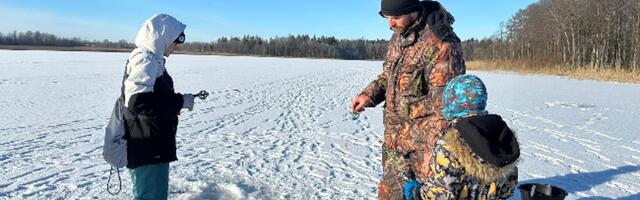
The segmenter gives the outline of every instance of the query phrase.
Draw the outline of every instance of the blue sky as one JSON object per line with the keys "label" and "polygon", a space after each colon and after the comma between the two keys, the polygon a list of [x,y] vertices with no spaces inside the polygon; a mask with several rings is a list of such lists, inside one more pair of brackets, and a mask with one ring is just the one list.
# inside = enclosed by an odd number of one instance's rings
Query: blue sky
{"label": "blue sky", "polygon": [[[262,37],[285,36],[291,34],[301,34],[333,36],[340,38],[388,39],[391,33],[387,27],[387,22],[377,14],[380,8],[380,0],[323,0],[319,1],[291,0],[197,0],[193,1],[143,0],[134,1],[124,0],[93,1],[89,0],[60,0],[52,1],[30,0],[2,0],[0,4],[1,32],[37,30],[67,37],[78,37],[91,40],[118,40],[122,39],[133,41],[140,25],[148,18],[156,13],[167,13],[173,15],[187,25],[186,35],[188,41],[211,41],[223,36],[257,35]],[[454,31],[463,39],[489,37],[498,29],[500,22],[506,21],[519,9],[523,9],[537,0],[500,0],[490,1],[468,0],[442,0],[440,1],[455,17]]]}

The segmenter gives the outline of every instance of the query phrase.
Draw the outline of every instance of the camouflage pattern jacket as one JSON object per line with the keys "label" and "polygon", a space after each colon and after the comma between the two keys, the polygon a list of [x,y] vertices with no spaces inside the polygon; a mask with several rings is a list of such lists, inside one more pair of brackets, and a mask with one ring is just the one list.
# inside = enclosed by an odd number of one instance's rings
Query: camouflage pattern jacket
{"label": "camouflage pattern jacket", "polygon": [[[384,101],[384,124],[385,128],[383,145],[383,166],[385,170],[390,169],[384,151],[391,151],[395,154],[405,155],[412,152],[421,152],[410,162],[411,168],[422,169],[429,169],[425,167],[418,167],[428,162],[430,152],[438,137],[447,125],[442,116],[441,97],[444,87],[450,79],[465,72],[465,67],[460,40],[452,30],[453,16],[444,9],[438,3],[433,11],[428,11],[426,7],[417,21],[402,35],[393,34],[383,65],[383,72],[359,94],[370,98],[369,102],[364,106],[373,107]],[[426,178],[428,171],[416,171],[418,177]],[[400,171],[404,169],[396,169]]]}

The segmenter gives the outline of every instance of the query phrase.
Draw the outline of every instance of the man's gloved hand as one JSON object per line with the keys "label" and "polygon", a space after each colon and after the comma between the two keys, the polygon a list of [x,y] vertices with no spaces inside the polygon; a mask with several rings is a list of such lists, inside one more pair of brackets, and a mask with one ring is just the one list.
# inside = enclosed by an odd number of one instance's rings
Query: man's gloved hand
{"label": "man's gloved hand", "polygon": [[183,94],[183,108],[187,108],[190,111],[192,111],[194,106],[194,102],[195,96],[192,94]]}
{"label": "man's gloved hand", "polygon": [[413,179],[405,184],[404,189],[404,194],[405,200],[418,200],[420,199],[418,193],[419,187],[420,189],[420,184],[417,180]]}

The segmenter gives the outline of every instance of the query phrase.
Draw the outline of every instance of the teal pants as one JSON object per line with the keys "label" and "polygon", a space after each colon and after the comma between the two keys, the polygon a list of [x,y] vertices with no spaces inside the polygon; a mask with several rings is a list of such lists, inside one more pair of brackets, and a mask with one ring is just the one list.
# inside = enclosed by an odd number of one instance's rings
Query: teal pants
{"label": "teal pants", "polygon": [[166,200],[168,197],[169,167],[169,163],[163,163],[159,164],[146,165],[129,170],[131,176],[133,188],[132,192],[135,200]]}

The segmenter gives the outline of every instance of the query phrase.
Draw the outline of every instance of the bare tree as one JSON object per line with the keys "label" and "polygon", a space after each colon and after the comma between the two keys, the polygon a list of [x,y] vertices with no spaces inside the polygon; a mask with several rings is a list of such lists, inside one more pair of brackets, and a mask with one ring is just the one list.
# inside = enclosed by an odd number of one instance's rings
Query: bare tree
{"label": "bare tree", "polygon": [[636,0],[541,0],[519,11],[498,30],[497,34],[487,40],[468,40],[463,43],[467,59],[496,60],[511,60],[526,63],[529,67],[544,66],[563,66],[568,70],[588,67],[594,69],[607,69],[629,71],[638,71],[640,62],[640,1]]}

